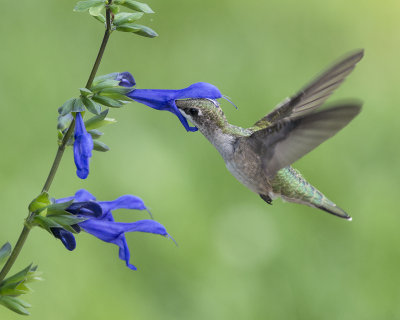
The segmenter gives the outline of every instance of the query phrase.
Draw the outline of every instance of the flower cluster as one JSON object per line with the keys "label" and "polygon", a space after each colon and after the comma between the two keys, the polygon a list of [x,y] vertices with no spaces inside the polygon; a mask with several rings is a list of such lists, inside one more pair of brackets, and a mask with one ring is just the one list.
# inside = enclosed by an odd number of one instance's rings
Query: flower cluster
{"label": "flower cluster", "polygon": [[[195,83],[186,88],[177,90],[155,89],[135,89],[136,82],[133,76],[128,72],[110,74],[99,78],[97,88],[101,88],[100,95],[93,98],[97,101],[103,101],[98,97],[108,97],[109,99],[110,95],[104,95],[112,91],[110,89],[101,84],[111,80],[111,85],[120,87],[118,95],[113,96],[122,100],[121,93],[127,98],[143,104],[157,110],[163,110],[168,111],[176,115],[187,131],[192,132],[199,130],[195,127],[191,127],[176,106],[176,100],[182,99],[197,98],[219,99],[223,97],[218,88],[211,84],[203,82]],[[82,179],[88,178],[89,170],[89,160],[92,155],[92,151],[94,147],[92,135],[87,132],[83,121],[81,112],[77,112],[75,118],[76,118],[74,150],[74,156],[78,177]]]}
{"label": "flower cluster", "polygon": [[[129,223],[115,222],[113,215],[113,211],[119,209],[148,210],[141,199],[132,195],[124,195],[112,201],[96,201],[96,198],[86,190],[82,189],[75,193],[73,197],[59,199],[54,202],[59,203],[64,203],[74,201],[64,210],[83,220],[77,224],[71,225],[76,232],[84,231],[94,236],[103,241],[117,245],[119,248],[119,258],[125,261],[126,265],[132,270],[136,270],[136,267],[130,263],[130,253],[125,236],[125,232],[143,232],[161,235],[170,238],[164,226],[153,220],[141,220]],[[73,233],[62,228],[54,227],[50,230],[56,238],[60,239],[66,248],[71,251],[75,249],[76,245],[75,238]]]}

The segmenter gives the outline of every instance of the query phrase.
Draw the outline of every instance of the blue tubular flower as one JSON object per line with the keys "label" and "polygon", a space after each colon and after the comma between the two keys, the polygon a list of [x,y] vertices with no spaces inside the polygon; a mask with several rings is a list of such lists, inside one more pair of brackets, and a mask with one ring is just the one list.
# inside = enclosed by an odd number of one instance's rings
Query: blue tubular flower
{"label": "blue tubular flower", "polygon": [[130,92],[126,95],[135,101],[141,103],[158,110],[166,110],[175,114],[179,119],[187,131],[193,132],[199,130],[195,127],[190,127],[186,119],[182,115],[176,105],[174,100],[194,98],[192,99],[200,98],[217,99],[222,98],[222,95],[218,88],[208,83],[199,82],[193,84],[186,88],[179,90],[164,90],[142,89],[137,89]]}
{"label": "blue tubular flower", "polygon": [[115,80],[120,81],[119,85],[125,87],[132,87],[136,85],[136,83],[132,75],[128,72],[121,72],[123,73],[118,73],[118,74]]}
{"label": "blue tubular flower", "polygon": [[[164,226],[157,222],[152,220],[142,220],[130,223],[125,223],[115,222],[112,213],[113,210],[120,209],[125,209],[148,210],[140,198],[130,195],[125,195],[120,197],[113,201],[96,201],[95,197],[86,190],[82,189],[77,191],[74,197],[65,198],[56,200],[57,203],[67,202],[71,200],[75,201],[65,210],[73,214],[86,219],[86,220],[73,226],[78,233],[81,229],[93,235],[103,241],[115,244],[119,247],[119,258],[125,261],[126,265],[132,270],[136,270],[135,266],[129,263],[130,259],[130,253],[125,236],[125,232],[143,232],[157,234],[168,237],[169,236]],[[72,233],[63,229],[55,228],[52,230],[54,235],[62,241],[65,247],[69,250],[75,249],[75,240]]]}
{"label": "blue tubular flower", "polygon": [[74,154],[74,158],[75,164],[77,168],[77,176],[82,179],[86,179],[89,173],[89,160],[92,155],[93,145],[93,140],[90,134],[86,130],[81,113],[77,111],[76,116],[75,132],[74,135],[75,140],[73,148]]}

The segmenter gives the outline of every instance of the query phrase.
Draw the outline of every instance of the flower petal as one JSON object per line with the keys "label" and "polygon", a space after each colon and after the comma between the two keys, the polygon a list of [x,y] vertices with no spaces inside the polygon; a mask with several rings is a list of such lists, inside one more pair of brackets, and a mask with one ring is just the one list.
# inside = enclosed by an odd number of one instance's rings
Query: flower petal
{"label": "flower petal", "polygon": [[125,87],[132,87],[137,84],[136,83],[134,77],[128,72],[122,72],[121,74],[120,72],[116,78],[117,81],[120,81],[119,85]]}
{"label": "flower petal", "polygon": [[66,248],[67,249],[70,251],[74,250],[76,246],[76,242],[74,237],[72,233],[61,228],[51,228],[51,230],[53,234],[56,238],[60,239]]}
{"label": "flower petal", "polygon": [[75,194],[74,198],[73,196],[72,198],[79,202],[95,200],[97,199],[88,191],[84,189],[79,189]]}
{"label": "flower petal", "polygon": [[89,219],[80,223],[79,224],[82,229],[103,241],[115,244],[119,247],[119,258],[125,261],[127,266],[134,270],[137,268],[129,263],[130,258],[130,254],[125,237],[125,232],[143,232],[157,234],[164,236],[169,236],[164,226],[153,220],[142,220],[131,223],[123,223],[93,219]]}
{"label": "flower petal", "polygon": [[222,97],[222,95],[218,88],[208,83],[203,82],[199,82],[189,86],[189,87],[179,90],[165,90],[143,89],[137,89],[128,93],[127,96],[135,101],[146,105],[154,109],[161,110],[165,110],[174,113],[179,119],[187,131],[197,131],[197,127],[190,127],[185,117],[183,117],[176,105],[174,100],[193,98],[199,98],[218,99]]}
{"label": "flower petal", "polygon": [[76,119],[75,132],[74,136],[75,140],[73,148],[74,152],[74,159],[77,169],[77,173],[78,177],[82,179],[86,179],[89,173],[89,160],[92,155],[93,144],[93,140],[90,134],[86,132],[86,130],[81,113],[79,111],[76,115]]}
{"label": "flower petal", "polygon": [[74,202],[65,210],[75,215],[80,215],[86,217],[100,218],[102,216],[103,212],[102,207],[97,203],[93,201],[87,201],[83,202]]}
{"label": "flower petal", "polygon": [[124,195],[112,201],[100,201],[98,202],[102,208],[104,213],[105,212],[110,211],[118,209],[129,209],[144,210],[147,208],[144,204],[143,200],[138,197],[131,195]]}

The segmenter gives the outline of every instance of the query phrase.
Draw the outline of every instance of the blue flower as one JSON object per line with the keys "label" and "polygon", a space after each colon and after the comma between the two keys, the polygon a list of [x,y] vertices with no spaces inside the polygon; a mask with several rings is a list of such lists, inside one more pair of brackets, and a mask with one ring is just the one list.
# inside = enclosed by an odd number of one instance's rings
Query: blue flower
{"label": "blue flower", "polygon": [[187,131],[193,132],[199,130],[195,127],[190,127],[186,119],[182,116],[174,101],[179,99],[200,98],[217,99],[222,98],[222,95],[218,88],[208,83],[203,82],[199,82],[193,84],[186,88],[178,90],[171,90],[139,89],[134,90],[126,94],[130,98],[137,102],[141,103],[158,110],[166,110],[171,112],[177,116]]}
{"label": "blue flower", "polygon": [[[130,223],[115,222],[111,211],[118,209],[148,210],[141,199],[132,195],[124,195],[112,201],[96,201],[95,197],[86,190],[82,189],[77,191],[74,197],[65,198],[56,200],[56,204],[73,200],[75,201],[65,210],[71,213],[87,220],[71,226],[77,231],[83,230],[106,242],[113,243],[119,247],[119,258],[125,261],[127,266],[132,270],[136,270],[135,266],[129,263],[130,259],[130,253],[125,236],[125,232],[143,232],[157,234],[170,238],[164,226],[153,220],[141,220]],[[52,228],[53,235],[61,240],[65,247],[72,252],[76,245],[75,239],[72,233],[66,230],[58,228]]]}
{"label": "blue flower", "polygon": [[118,73],[118,74],[115,80],[120,81],[119,85],[125,87],[132,87],[136,85],[136,83],[132,75],[128,72],[121,72],[123,73]]}
{"label": "blue flower", "polygon": [[77,111],[76,116],[76,120],[74,136],[75,139],[73,148],[74,154],[74,159],[77,170],[77,176],[82,179],[86,179],[89,173],[89,160],[92,155],[93,145],[93,140],[90,134],[86,130],[81,113]]}

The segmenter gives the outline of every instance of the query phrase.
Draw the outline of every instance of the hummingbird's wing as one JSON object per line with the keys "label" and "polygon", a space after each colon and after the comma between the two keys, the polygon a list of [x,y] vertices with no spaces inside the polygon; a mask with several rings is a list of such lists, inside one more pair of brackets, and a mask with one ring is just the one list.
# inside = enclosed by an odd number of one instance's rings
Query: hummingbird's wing
{"label": "hummingbird's wing", "polygon": [[312,150],[326,140],[331,137],[348,124],[361,110],[361,102],[348,102],[350,103],[338,105],[324,110],[311,113],[307,113],[297,117],[290,117],[282,119],[263,129],[256,131],[248,137],[240,138],[241,142],[247,144],[255,153],[260,155],[264,173],[270,178],[274,177],[277,171],[288,166]]}
{"label": "hummingbird's wing", "polygon": [[311,112],[323,104],[324,102],[344,80],[352,71],[363,56],[364,52],[363,50],[358,50],[344,57],[296,94],[290,98],[287,98],[272,111],[267,115],[256,123],[255,126],[265,126],[264,123],[271,123],[287,117],[296,117],[305,113]]}

